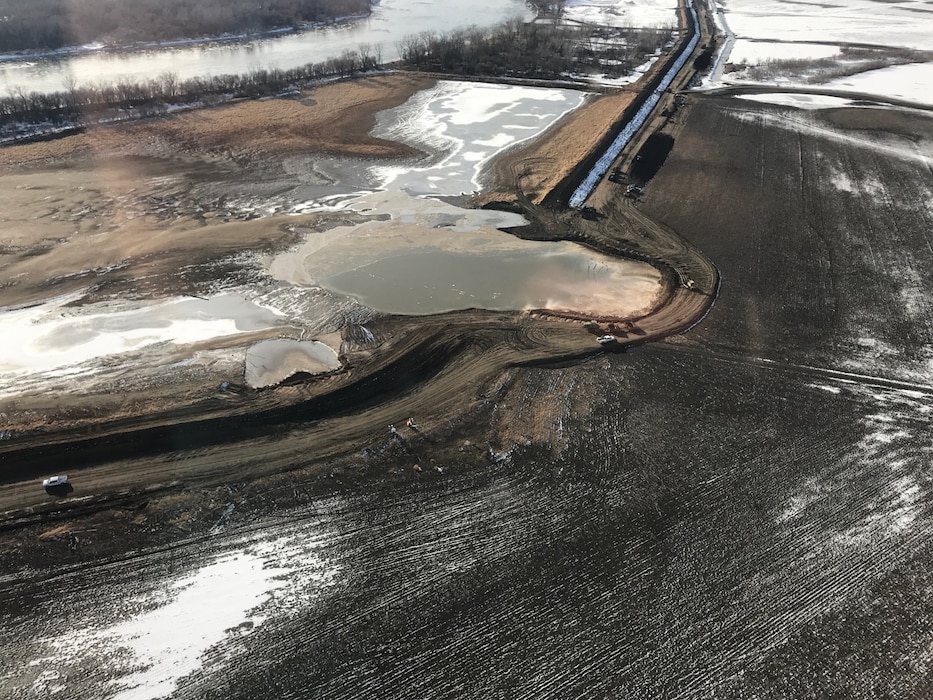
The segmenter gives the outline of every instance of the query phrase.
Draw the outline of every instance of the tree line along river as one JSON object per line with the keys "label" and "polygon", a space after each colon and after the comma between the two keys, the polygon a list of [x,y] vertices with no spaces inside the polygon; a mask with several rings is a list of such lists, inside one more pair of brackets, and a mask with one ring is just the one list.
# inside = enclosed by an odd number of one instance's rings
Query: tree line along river
{"label": "tree line along river", "polygon": [[150,80],[170,72],[180,80],[203,76],[247,73],[254,70],[276,68],[286,70],[359,49],[361,45],[380,46],[383,60],[390,61],[398,57],[397,43],[407,36],[424,32],[445,32],[472,25],[491,26],[511,17],[532,18],[532,13],[522,0],[446,0],[442,3],[419,0],[384,0],[375,7],[370,17],[301,32],[238,40],[205,42],[149,47],[136,50],[115,51],[90,49],[29,56],[8,56],[0,60],[0,97],[14,94],[19,90],[47,93],[60,91],[73,82],[78,85]]}

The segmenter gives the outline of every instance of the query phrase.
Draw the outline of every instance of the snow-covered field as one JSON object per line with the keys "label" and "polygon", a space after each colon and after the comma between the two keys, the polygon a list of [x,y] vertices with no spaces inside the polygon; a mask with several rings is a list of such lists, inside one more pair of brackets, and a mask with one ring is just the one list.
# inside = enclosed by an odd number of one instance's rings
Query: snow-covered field
{"label": "snow-covered field", "polygon": [[933,62],[900,65],[866,72],[829,81],[823,85],[828,88],[880,95],[918,102],[933,106]]}
{"label": "snow-covered field", "polygon": [[721,3],[732,31],[741,39],[767,40],[799,43],[857,43],[928,50],[933,50],[933,15],[928,2],[921,0],[907,0],[903,2],[878,2],[874,0],[837,0],[831,4],[798,2],[786,0],[729,0]]}
{"label": "snow-covered field", "polygon": [[839,46],[831,44],[819,44],[803,42],[782,42],[741,39],[737,39],[729,55],[729,61],[737,64],[756,65],[775,60],[785,60],[827,58],[840,55]]}
{"label": "snow-covered field", "polygon": [[[715,69],[703,87],[751,82],[789,86],[804,86],[817,90],[822,86],[835,90],[868,93],[881,99],[888,98],[933,105],[933,63],[906,63],[925,60],[923,55],[909,56],[904,51],[933,51],[933,15],[927,2],[912,0],[901,2],[879,2],[872,0],[840,0],[831,5],[802,3],[789,0],[729,0],[718,4],[721,31],[734,35],[734,41],[725,41]],[[735,70],[720,72],[729,63]]]}
{"label": "snow-covered field", "polygon": [[564,18],[568,20],[601,26],[630,26],[641,27],[676,26],[677,20],[676,14],[677,4],[676,0],[567,0],[564,10]]}

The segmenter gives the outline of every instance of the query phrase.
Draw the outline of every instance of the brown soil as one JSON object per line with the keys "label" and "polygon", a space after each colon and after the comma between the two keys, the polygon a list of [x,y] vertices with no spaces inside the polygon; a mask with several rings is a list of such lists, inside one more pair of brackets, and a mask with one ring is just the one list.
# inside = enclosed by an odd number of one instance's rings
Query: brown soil
{"label": "brown soil", "polygon": [[[150,512],[183,522],[216,487],[299,469],[307,479],[329,473],[340,456],[390,439],[385,427],[416,415],[420,428],[413,441],[431,445],[430,459],[440,463],[453,458],[464,434],[482,445],[484,428],[471,424],[512,365],[572,362],[601,351],[594,337],[612,330],[621,339],[617,349],[678,333],[701,317],[712,303],[718,281],[713,265],[674,233],[646,219],[618,193],[607,199],[598,220],[525,205],[533,226],[518,235],[579,240],[601,251],[650,261],[662,270],[669,288],[652,313],[618,327],[603,323],[585,328],[580,322],[533,315],[470,311],[425,318],[386,318],[367,324],[377,337],[374,345],[347,355],[345,372],[271,390],[218,394],[214,376],[166,376],[146,392],[23,398],[7,409],[6,418],[47,429],[22,433],[0,445],[0,511],[7,526],[17,528],[84,514],[119,513],[149,503]],[[185,200],[196,183],[268,177],[272,165],[295,151],[407,156],[406,148],[367,137],[377,111],[400,103],[428,81],[404,74],[318,88],[297,99],[241,104],[1,150],[3,189],[16,193],[13,205],[3,211],[7,239],[0,265],[13,284],[2,291],[1,304],[19,303],[88,285],[87,275],[76,281],[66,276],[93,268],[92,282],[140,294],[179,293],[178,266],[199,264],[239,250],[279,249],[293,241],[292,230],[301,216],[234,222],[221,210],[202,210],[203,200]],[[522,181],[540,197],[569,165],[557,169],[560,154],[571,162],[613,118],[630,96],[621,94],[594,100],[571,125],[568,119],[554,132],[555,144],[544,138],[524,152],[538,175]],[[43,493],[36,480],[45,473],[68,471],[75,489],[65,497]],[[508,156],[511,171],[523,173],[517,153]],[[694,279],[693,290],[680,282]]]}
{"label": "brown soil", "polygon": [[118,127],[98,126],[80,134],[34,143],[9,146],[0,149],[0,167],[32,165],[74,157],[89,157],[117,152],[121,154],[160,155],[166,153],[190,156],[202,154],[243,156],[256,154],[268,156],[304,151],[373,157],[395,157],[413,155],[410,147],[370,136],[376,116],[380,111],[400,105],[416,92],[433,84],[434,80],[416,74],[399,73],[327,84],[307,90],[295,98],[244,101],[206,109],[198,109]]}
{"label": "brown soil", "polygon": [[[0,264],[5,282],[0,289],[0,306],[26,303],[49,296],[50,286],[58,294],[89,286],[128,280],[137,296],[165,294],[157,283],[182,267],[267,245],[280,247],[291,238],[286,227],[301,223],[292,218],[232,223],[230,211],[222,207],[223,193],[210,202],[193,189],[205,182],[246,184],[252,180],[276,191],[293,186],[297,177],[277,169],[280,158],[329,154],[375,157],[405,157],[413,154],[412,148],[368,136],[378,112],[398,105],[434,81],[406,73],[325,85],[309,90],[299,98],[244,102],[111,128],[101,127],[56,140],[0,148],[0,188],[7,194],[0,217]],[[119,265],[121,270],[88,275],[85,271],[101,271]]]}
{"label": "brown soil", "polygon": [[497,160],[493,168],[494,184],[492,189],[479,197],[480,202],[508,199],[516,188],[534,204],[540,204],[548,193],[568,176],[579,161],[595,147],[634,99],[634,91],[620,92],[595,95],[582,107],[570,113],[545,135],[528,145],[509,152]]}

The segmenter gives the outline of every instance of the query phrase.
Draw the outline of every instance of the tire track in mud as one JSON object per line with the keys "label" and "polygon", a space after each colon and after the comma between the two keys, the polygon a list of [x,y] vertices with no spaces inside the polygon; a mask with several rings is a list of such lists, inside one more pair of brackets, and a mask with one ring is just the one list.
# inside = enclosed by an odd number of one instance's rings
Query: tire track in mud
{"label": "tire track in mud", "polygon": [[666,352],[701,355],[718,361],[769,369],[782,372],[799,374],[816,378],[826,378],[842,382],[846,382],[906,391],[912,391],[933,396],[933,385],[905,381],[881,376],[850,372],[831,368],[799,364],[743,355],[711,349],[665,343],[655,344],[656,349]]}

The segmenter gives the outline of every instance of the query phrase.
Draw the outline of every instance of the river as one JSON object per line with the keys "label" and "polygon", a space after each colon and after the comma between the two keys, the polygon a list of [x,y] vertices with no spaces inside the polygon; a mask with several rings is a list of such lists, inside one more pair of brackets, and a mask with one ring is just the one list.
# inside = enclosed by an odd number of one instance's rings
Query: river
{"label": "river", "polygon": [[91,50],[70,55],[62,53],[24,58],[9,58],[0,62],[0,95],[8,95],[20,89],[41,92],[59,92],[72,77],[78,85],[125,80],[147,80],[168,72],[175,73],[181,79],[220,74],[240,74],[263,68],[285,69],[325,60],[349,50],[355,50],[362,44],[381,45],[383,59],[389,61],[398,58],[396,43],[407,36],[427,31],[444,32],[472,25],[491,26],[511,17],[531,18],[532,13],[522,0],[446,0],[442,3],[425,0],[383,0],[368,18],[293,34],[267,36],[248,40],[191,44],[131,51]]}

